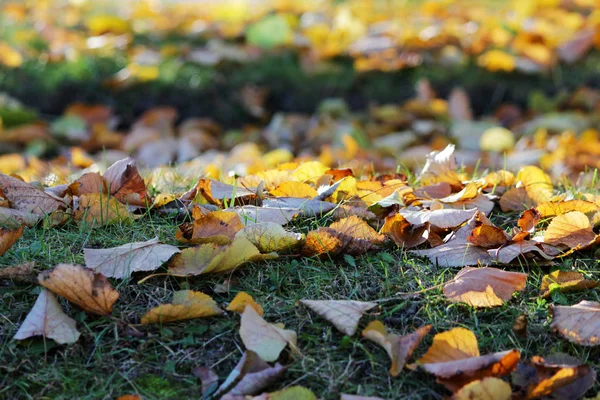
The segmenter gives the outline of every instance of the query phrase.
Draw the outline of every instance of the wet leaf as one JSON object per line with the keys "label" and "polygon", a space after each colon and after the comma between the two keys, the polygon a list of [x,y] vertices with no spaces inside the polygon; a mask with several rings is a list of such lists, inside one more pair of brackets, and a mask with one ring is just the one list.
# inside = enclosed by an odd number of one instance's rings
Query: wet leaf
{"label": "wet leaf", "polygon": [[292,350],[296,351],[297,334],[291,330],[285,330],[281,324],[272,324],[268,323],[255,311],[253,307],[246,307],[241,318],[240,335],[244,344],[248,350],[251,350],[258,354],[264,361],[271,362],[276,360],[283,349],[289,345]]}
{"label": "wet leaf", "polygon": [[300,300],[300,303],[308,307],[316,313],[330,322],[341,332],[349,336],[354,335],[358,326],[359,321],[365,311],[377,306],[377,303],[369,302],[364,302],[348,300]]}
{"label": "wet leaf", "polygon": [[119,293],[113,289],[110,283],[104,275],[97,273],[78,265],[66,264],[59,264],[52,269],[41,273],[38,278],[40,284],[54,293],[65,298],[74,303],[86,311],[100,315],[106,315],[111,314],[113,306],[116,301],[119,297]]}
{"label": "wet leaf", "polygon": [[141,324],[166,323],[190,319],[208,317],[219,315],[224,312],[217,307],[216,302],[209,296],[201,292],[186,290],[175,291],[172,304],[163,304],[148,311],[141,319]]}

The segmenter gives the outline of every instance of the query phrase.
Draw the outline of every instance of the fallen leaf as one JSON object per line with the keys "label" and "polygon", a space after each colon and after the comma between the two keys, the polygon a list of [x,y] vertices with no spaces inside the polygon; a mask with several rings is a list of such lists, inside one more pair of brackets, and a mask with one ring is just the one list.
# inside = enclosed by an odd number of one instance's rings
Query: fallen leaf
{"label": "fallen leaf", "polygon": [[4,268],[0,268],[0,280],[10,280],[30,282],[37,282],[37,279],[34,278],[34,273],[33,269],[35,265],[35,262],[26,262],[13,267]]}
{"label": "fallen leaf", "polygon": [[469,121],[473,119],[473,113],[470,102],[469,97],[466,91],[459,87],[455,87],[451,92],[448,99],[448,111],[449,115],[452,120],[463,121]]}
{"label": "fallen leaf", "polygon": [[66,264],[59,264],[51,270],[42,272],[38,277],[39,283],[54,293],[65,298],[74,303],[86,311],[100,315],[107,315],[111,313],[114,304],[119,297],[119,293],[113,289],[111,285],[105,276],[78,265]]}
{"label": "fallen leaf", "polygon": [[99,194],[82,195],[79,199],[79,204],[73,215],[75,221],[88,223],[92,228],[94,227],[124,223],[131,223],[134,218],[125,205],[119,202],[114,198],[107,195]]}
{"label": "fallen leaf", "polygon": [[535,399],[539,398],[550,399],[579,399],[595,384],[596,374],[592,368],[573,357],[563,354],[554,354],[545,358],[538,356],[533,356],[529,362],[520,363],[513,375],[513,385],[519,389],[515,394],[524,399]]}
{"label": "fallen leaf", "polygon": [[64,200],[47,193],[43,190],[8,175],[0,174],[0,190],[9,202],[12,209],[38,214],[45,215],[66,207],[66,204]]}
{"label": "fallen leaf", "polygon": [[320,256],[328,254],[333,255],[339,254],[343,250],[344,242],[340,238],[338,232],[327,227],[322,227],[312,231],[307,234],[305,242],[301,250],[301,253],[306,256]]}
{"label": "fallen leaf", "polygon": [[176,234],[176,239],[181,242],[194,244],[213,243],[224,245],[231,243],[234,237],[244,226],[240,217],[237,213],[228,211],[215,211],[204,214],[196,205],[193,211],[194,222],[191,224],[185,224],[180,227]]}
{"label": "fallen leaf", "polygon": [[575,271],[562,271],[558,270],[543,276],[540,291],[540,297],[548,297],[555,288],[561,292],[569,292],[594,288],[599,286],[600,282],[592,280],[586,279],[583,274]]}
{"label": "fallen leaf", "polygon": [[288,345],[295,351],[296,347],[297,336],[295,332],[291,330],[285,330],[281,324],[272,324],[268,323],[251,307],[246,307],[241,318],[240,335],[246,348],[255,352],[265,361],[272,362],[276,360],[283,349]]}
{"label": "fallen leaf", "polygon": [[245,292],[239,292],[234,298],[229,305],[226,310],[236,312],[242,314],[247,306],[251,307],[256,311],[258,315],[262,316],[264,313],[262,306],[255,302],[251,296]]}
{"label": "fallen leaf", "polygon": [[76,321],[65,314],[59,304],[55,296],[48,290],[42,289],[34,305],[13,338],[17,340],[22,340],[34,336],[43,336],[54,340],[59,344],[75,343],[78,339],[81,333],[76,329]]}
{"label": "fallen leaf", "polygon": [[257,394],[278,380],[281,379],[286,371],[287,368],[278,363],[273,366],[271,366],[261,359],[258,354],[250,350],[246,350],[238,363],[213,396],[217,398],[227,399],[231,400],[241,398],[244,396]]}
{"label": "fallen leaf", "polygon": [[181,252],[177,247],[160,243],[158,237],[144,242],[135,242],[112,248],[104,249],[84,249],[84,255],[86,267],[102,274],[107,277],[111,277],[121,279],[129,277],[133,272],[146,271],[152,271],[158,268],[175,254]]}
{"label": "fallen leaf", "polygon": [[526,210],[536,206],[536,202],[530,197],[527,191],[524,187],[515,187],[517,188],[512,188],[505,192],[500,199],[499,203],[502,211],[506,212]]}
{"label": "fallen leaf", "polygon": [[207,367],[197,367],[193,369],[193,374],[201,380],[202,390],[202,394],[203,398],[206,398],[214,393],[218,389],[219,385],[218,386],[219,377],[213,370]]}
{"label": "fallen leaf", "polygon": [[473,229],[471,233],[467,238],[467,241],[479,247],[492,248],[504,245],[509,239],[508,235],[500,228],[492,225],[480,224]]}
{"label": "fallen leaf", "polygon": [[521,182],[527,193],[528,197],[534,201],[536,205],[550,200],[553,195],[553,188],[551,178],[542,170],[538,167],[534,166],[526,166],[519,171],[517,175],[516,180]]}
{"label": "fallen leaf", "polygon": [[512,298],[513,292],[524,290],[527,277],[528,274],[504,271],[499,269],[486,267],[480,268],[464,267],[452,280],[444,285],[443,290],[445,296],[455,302],[463,302],[475,307],[490,307],[502,305],[506,301]]}
{"label": "fallen leaf", "polygon": [[558,216],[573,211],[578,211],[583,213],[590,217],[599,211],[600,211],[600,206],[592,202],[583,200],[567,200],[569,201],[549,202],[545,202],[538,205],[536,208],[542,218]]}
{"label": "fallen leaf", "polygon": [[497,249],[489,249],[488,252],[492,260],[502,264],[509,264],[518,257],[523,256],[522,257],[536,255],[545,260],[550,260],[554,258],[554,255],[549,254],[539,247],[540,243],[530,240],[524,240],[503,246]]}
{"label": "fallen leaf", "polygon": [[305,217],[316,217],[324,215],[333,210],[336,209],[336,204],[324,201],[316,200],[313,199],[309,200],[299,198],[283,197],[271,199],[265,199],[262,206],[271,209],[283,209],[287,219],[290,219],[294,216],[287,218],[293,213]]}
{"label": "fallen leaf", "polygon": [[311,186],[302,182],[290,181],[280,183],[275,189],[270,191],[271,195],[278,197],[288,197],[310,199],[314,198],[318,195],[317,191]]}
{"label": "fallen leaf", "polygon": [[416,210],[404,209],[399,211],[399,214],[403,216],[407,221],[413,225],[422,225],[428,222],[432,225],[443,229],[454,228],[462,224],[472,218],[477,213],[477,209],[463,210],[450,209],[428,210]]}
{"label": "fallen leaf", "polygon": [[462,189],[462,185],[456,173],[457,165],[454,154],[455,146],[451,144],[441,151],[435,151],[428,154],[426,163],[423,169],[419,175],[419,179],[424,185],[428,185],[445,182],[451,185],[453,189],[459,190]]}
{"label": "fallen leaf", "polygon": [[42,219],[44,218],[44,214],[39,214],[33,213],[29,211],[22,211],[5,207],[0,207],[0,226],[3,226],[13,228],[17,228],[22,225],[28,226],[32,226],[38,223]]}
{"label": "fallen leaf", "polygon": [[571,342],[585,346],[597,346],[600,342],[600,303],[584,300],[573,306],[565,306],[551,305],[551,312],[553,319],[551,327],[565,338]]}
{"label": "fallen leaf", "polygon": [[354,395],[346,394],[341,394],[340,400],[383,400],[383,399],[379,397],[367,396]]}
{"label": "fallen leaf", "polygon": [[539,221],[543,215],[538,211],[539,207],[537,208],[531,208],[523,212],[517,221],[517,225],[522,231],[530,233],[534,233],[537,225]]}
{"label": "fallen leaf", "polygon": [[360,319],[365,311],[377,306],[377,303],[369,302],[364,302],[348,300],[300,300],[300,303],[308,307],[319,315],[333,324],[338,330],[346,335],[351,336],[355,333]]}
{"label": "fallen leaf", "polygon": [[138,171],[133,158],[129,157],[124,159],[117,161],[106,170],[103,177],[108,187],[110,194],[121,203],[131,205],[145,207],[149,206],[152,202],[146,188],[145,184]]}
{"label": "fallen leaf", "polygon": [[252,397],[251,400],[317,400],[317,398],[313,392],[301,386],[293,386],[276,392],[268,393],[264,393],[259,396]]}
{"label": "fallen leaf", "polygon": [[521,314],[523,315],[518,316],[513,323],[512,329],[514,334],[519,337],[526,338],[527,336],[527,332],[528,322],[527,317],[525,314]]}
{"label": "fallen leaf", "polygon": [[24,225],[20,226],[22,227],[16,229],[0,228],[0,257],[22,236],[24,229]]}
{"label": "fallen leaf", "polygon": [[474,381],[464,386],[452,396],[451,400],[510,400],[512,397],[512,391],[510,385],[506,382],[498,378],[492,377],[488,377],[483,379]]}
{"label": "fallen leaf", "polygon": [[596,240],[596,235],[592,229],[589,218],[583,213],[579,211],[574,211],[559,215],[552,219],[544,234],[544,242],[553,245],[563,244],[571,248],[575,248],[580,249],[592,244]]}
{"label": "fallen leaf", "polygon": [[289,208],[267,207],[266,206],[260,207],[249,205],[245,206],[225,210],[236,212],[240,217],[244,225],[246,226],[259,223],[275,223],[279,225],[284,225],[290,222],[300,211],[295,208]]}
{"label": "fallen leaf", "polygon": [[402,336],[394,334],[388,333],[385,327],[381,322],[376,320],[371,322],[362,332],[362,336],[378,344],[385,349],[392,362],[390,370],[390,374],[394,377],[398,376],[404,367],[407,361],[426,335],[428,334],[432,327],[431,325],[426,325],[419,328],[413,333]]}
{"label": "fallen leaf", "polygon": [[107,185],[105,180],[99,173],[95,172],[92,172],[84,174],[79,178],[68,186],[68,193],[74,196],[80,196],[84,194],[99,193],[109,194]]}
{"label": "fallen leaf", "polygon": [[184,320],[198,318],[209,317],[219,315],[224,312],[218,307],[215,301],[209,296],[201,292],[188,290],[182,290],[174,292],[173,301],[171,304],[163,304],[148,311],[141,319],[142,324],[164,323]]}
{"label": "fallen leaf", "polygon": [[407,249],[418,246],[426,242],[429,236],[429,222],[421,225],[412,225],[400,214],[393,214],[395,215],[386,217],[385,222],[379,233],[384,234],[389,237],[400,247]]}
{"label": "fallen leaf", "polygon": [[219,205],[225,202],[230,203],[232,206],[237,199],[256,197],[256,193],[241,186],[228,184],[213,180],[205,179],[200,179],[195,188],[196,193],[193,197],[200,195],[208,202],[212,204]]}
{"label": "fallen leaf", "polygon": [[355,216],[351,216],[332,223],[328,228],[339,232],[338,237],[342,240],[344,251],[349,254],[354,255],[361,254],[369,250],[374,246],[383,242],[385,238],[385,236],[378,233],[363,220]]}
{"label": "fallen leaf", "polygon": [[516,350],[507,351],[480,356],[476,337],[470,330],[463,328],[454,328],[454,329],[435,335],[432,345],[425,354],[418,362],[421,368],[437,377],[437,381],[454,392],[470,382],[488,377],[499,377],[507,375],[514,370],[520,358],[520,353]]}
{"label": "fallen leaf", "polygon": [[290,232],[286,231],[281,225],[271,222],[267,222],[249,225],[240,230],[235,237],[245,238],[255,245],[261,253],[289,251],[302,243],[304,238],[302,234]]}
{"label": "fallen leaf", "polygon": [[191,248],[185,249],[170,260],[168,273],[171,275],[180,276],[194,275],[223,272],[232,270],[247,262],[256,262],[277,257],[276,253],[261,254],[259,251],[251,242],[244,238],[236,238],[230,245],[224,246],[219,246],[213,243],[204,244]]}

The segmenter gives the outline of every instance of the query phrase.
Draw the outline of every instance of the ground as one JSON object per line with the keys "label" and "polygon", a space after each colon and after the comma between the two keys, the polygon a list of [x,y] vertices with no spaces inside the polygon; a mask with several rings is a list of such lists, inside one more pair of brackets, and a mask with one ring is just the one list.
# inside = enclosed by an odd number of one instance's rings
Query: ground
{"label": "ground", "polygon": [[[78,321],[83,336],[74,345],[60,346],[40,338],[19,342],[10,340],[35,301],[40,287],[33,284],[3,282],[0,291],[0,315],[4,322],[0,326],[1,398],[108,399],[135,392],[145,399],[198,398],[201,392],[200,380],[193,374],[194,367],[205,366],[212,367],[223,380],[244,353],[239,333],[239,315],[231,313],[208,319],[198,319],[160,326],[139,326],[139,319],[150,307],[171,301],[172,292],[181,289],[199,290],[211,295],[221,305],[230,302],[237,291],[246,291],[264,306],[266,320],[281,322],[297,332],[301,355],[288,355],[288,372],[273,390],[299,384],[312,390],[322,399],[336,399],[343,393],[379,396],[386,399],[441,398],[449,393],[425,372],[404,370],[396,379],[388,375],[390,363],[383,349],[359,336],[346,337],[325,321],[297,303],[302,299],[350,299],[379,302],[380,310],[374,309],[361,321],[360,330],[371,320],[380,319],[397,334],[407,333],[424,324],[432,324],[435,333],[460,326],[471,329],[478,337],[481,354],[517,348],[524,359],[537,355],[565,352],[598,368],[599,349],[574,345],[550,332],[548,304],[537,297],[541,278],[550,269],[532,264],[513,267],[509,270],[529,273],[526,290],[501,307],[477,310],[463,304],[449,303],[437,286],[453,277],[458,270],[437,267],[391,244],[378,250],[356,258],[349,256],[322,260],[290,256],[258,264],[247,264],[230,274],[186,279],[160,276],[136,285],[142,274],[114,284],[121,296],[111,317],[94,317],[61,299],[63,308]],[[47,230],[40,227],[28,230],[0,261],[2,267],[34,260],[39,271],[61,263],[83,263],[83,247],[108,247],[159,237],[161,241],[173,244],[178,222],[168,217],[148,214],[134,224],[93,229],[71,223],[64,227]],[[559,261],[559,268],[598,273],[597,250]],[[598,291],[593,290],[552,298],[553,303],[575,304],[583,299],[599,301]],[[524,313],[529,321],[527,338],[518,337],[512,330],[514,319]],[[494,214],[492,219],[501,227],[514,226],[518,214]],[[229,278],[236,283],[229,293],[214,293],[215,285]],[[315,220],[294,228],[302,232],[326,222]],[[415,359],[424,353],[432,338],[430,334],[416,352]]]}

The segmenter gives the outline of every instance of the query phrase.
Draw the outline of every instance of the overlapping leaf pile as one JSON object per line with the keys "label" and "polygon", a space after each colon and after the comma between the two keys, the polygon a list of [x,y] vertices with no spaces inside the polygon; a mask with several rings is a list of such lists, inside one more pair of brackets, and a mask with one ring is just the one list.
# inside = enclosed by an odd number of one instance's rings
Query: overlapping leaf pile
{"label": "overlapping leaf pile", "polygon": [[[74,320],[63,312],[55,296],[63,297],[90,314],[110,315],[120,295],[107,278],[124,279],[146,275],[140,283],[167,275],[182,277],[230,272],[251,262],[257,267],[282,255],[310,257],[334,257],[341,254],[359,255],[388,246],[400,246],[415,256],[428,258],[432,269],[462,267],[442,288],[448,302],[460,302],[476,308],[502,306],[525,288],[528,274],[510,271],[511,265],[527,264],[550,265],[572,253],[596,248],[600,235],[594,230],[600,221],[600,196],[593,193],[561,194],[544,171],[534,166],[522,167],[516,174],[500,170],[472,179],[457,171],[452,144],[442,150],[430,153],[423,169],[412,184],[402,173],[365,177],[347,169],[332,169],[318,161],[290,162],[225,182],[201,177],[189,190],[151,196],[131,157],[116,162],[103,173],[86,172],[67,184],[45,187],[25,182],[17,176],[0,175],[1,216],[14,227],[1,230],[0,243],[4,252],[15,243],[26,227],[42,223],[47,230],[65,224],[77,224],[83,229],[95,229],[106,225],[139,223],[152,214],[163,213],[185,220],[174,235],[184,249],[152,240],[103,249],[84,249],[85,265],[60,264],[38,275],[39,284],[44,287],[29,314],[13,338],[21,340],[38,334],[61,343],[73,343],[81,336]],[[481,356],[474,333],[459,327],[435,335],[431,348],[409,368],[429,372],[459,399],[495,390],[504,398],[536,398],[565,391],[582,395],[595,382],[595,372],[583,362],[558,356],[537,357],[521,362],[518,348]],[[229,304],[226,311],[241,313],[239,334],[247,352],[222,385],[210,369],[199,370],[206,396],[236,399],[261,393],[286,372],[286,357],[302,357],[302,344],[296,332],[274,322],[247,293],[239,293]],[[600,302],[584,301],[572,306],[552,306],[552,328],[569,341],[589,347],[600,344]],[[141,324],[161,324],[195,318],[218,318],[226,313],[208,294],[190,290],[175,291],[172,303],[157,305],[138,317]],[[376,319],[363,330],[361,335],[383,347],[391,359],[390,375],[400,374],[432,327],[427,324],[403,336],[391,332]],[[364,313],[377,314],[378,303],[340,299],[304,299],[300,303],[347,335],[354,336]],[[539,295],[594,287],[598,284],[578,273],[557,271],[545,277]],[[511,223],[499,228],[488,217],[496,207],[513,213]],[[297,227],[316,218],[327,223],[304,234]],[[511,385],[500,379],[515,371]],[[165,266],[165,273],[146,274]],[[257,398],[277,398],[275,393]],[[292,354],[281,356],[287,347]]]}

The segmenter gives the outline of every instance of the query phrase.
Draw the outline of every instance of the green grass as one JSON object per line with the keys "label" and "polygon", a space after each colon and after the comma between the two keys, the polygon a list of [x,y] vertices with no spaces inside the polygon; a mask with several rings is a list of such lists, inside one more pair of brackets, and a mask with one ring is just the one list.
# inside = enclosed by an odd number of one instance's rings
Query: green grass
{"label": "green grass", "polygon": [[[388,375],[390,363],[384,350],[359,336],[346,337],[321,318],[296,303],[301,299],[350,299],[380,302],[381,308],[371,312],[361,320],[360,330],[372,319],[381,319],[394,333],[408,333],[425,324],[433,324],[433,334],[459,326],[474,330],[482,353],[519,348],[523,359],[536,355],[566,352],[599,367],[600,350],[572,344],[550,332],[548,306],[551,301],[574,305],[582,299],[600,301],[598,289],[557,296],[548,302],[537,299],[541,277],[551,269],[533,264],[506,267],[511,270],[530,273],[525,292],[518,294],[504,306],[491,309],[477,310],[462,304],[451,304],[438,288],[411,296],[397,296],[397,292],[413,292],[432,287],[452,278],[457,270],[441,269],[392,245],[359,257],[348,256],[322,260],[290,256],[259,264],[249,264],[229,274],[186,279],[160,276],[149,279],[142,286],[136,283],[145,274],[137,274],[127,281],[112,281],[121,295],[111,317],[99,317],[85,313],[66,301],[60,300],[65,312],[76,319],[82,335],[77,343],[66,347],[38,337],[21,342],[11,340],[35,301],[40,287],[32,284],[0,282],[0,398],[108,399],[129,393],[138,393],[145,399],[200,398],[201,384],[192,371],[197,366],[211,366],[221,378],[225,378],[240,358],[244,347],[239,336],[239,315],[231,313],[218,317],[154,326],[139,326],[140,317],[151,307],[171,301],[173,291],[183,289],[199,290],[211,295],[224,308],[239,290],[249,292],[265,309],[265,319],[270,322],[281,322],[297,332],[301,356],[284,353],[283,360],[289,368],[284,378],[270,389],[275,390],[296,384],[306,386],[323,399],[338,399],[340,393],[379,396],[386,399],[441,398],[449,393],[425,372],[404,370],[396,379]],[[44,270],[62,262],[83,264],[83,247],[115,247],[128,242],[147,240],[157,236],[164,242],[175,244],[176,221],[163,216],[147,215],[130,225],[91,229],[73,224],[53,229],[31,228],[0,260],[0,267],[10,266],[27,261],[35,261],[37,269]],[[557,267],[581,269],[597,279],[600,267],[597,253],[584,253],[557,263]],[[513,320],[522,313],[528,316],[528,338],[519,338],[512,331]],[[220,294],[213,291],[216,284],[230,278],[237,282],[230,293]],[[501,215],[496,222],[507,227],[515,224],[517,215]],[[434,335],[429,335],[414,354],[416,359],[425,352]],[[306,225],[294,228],[305,231]]]}

